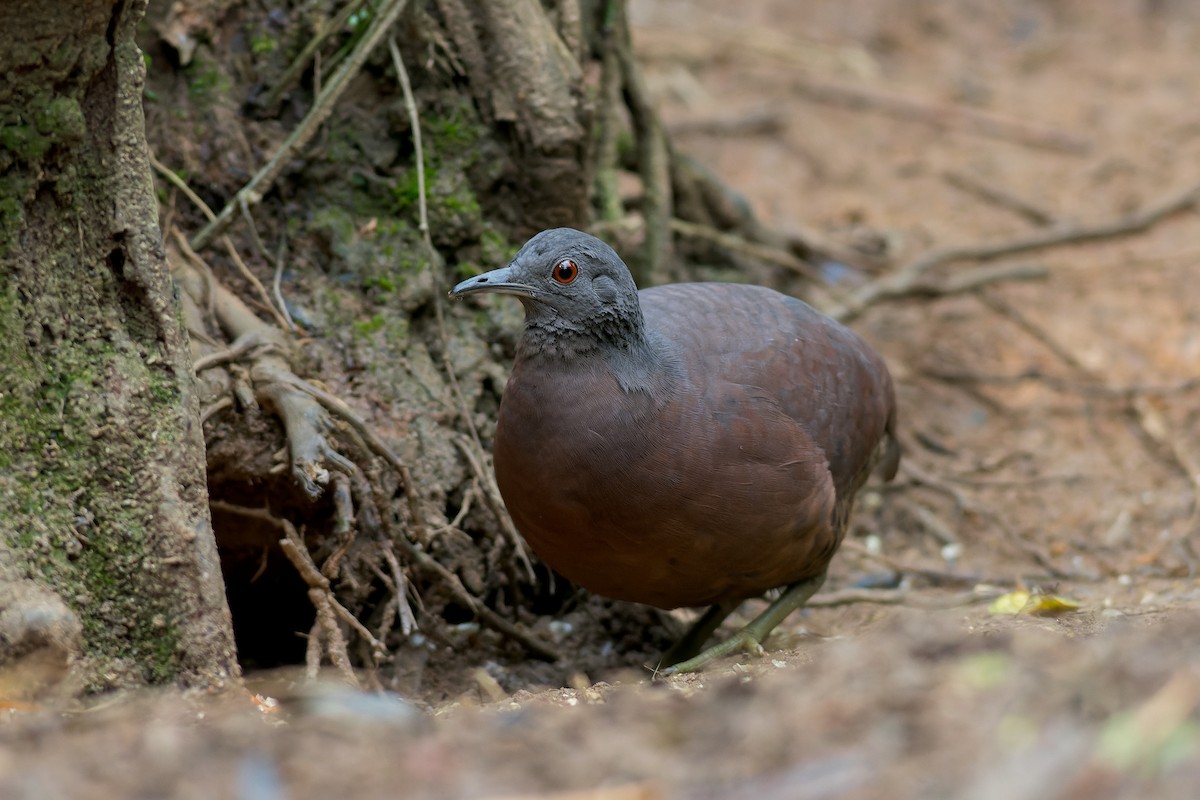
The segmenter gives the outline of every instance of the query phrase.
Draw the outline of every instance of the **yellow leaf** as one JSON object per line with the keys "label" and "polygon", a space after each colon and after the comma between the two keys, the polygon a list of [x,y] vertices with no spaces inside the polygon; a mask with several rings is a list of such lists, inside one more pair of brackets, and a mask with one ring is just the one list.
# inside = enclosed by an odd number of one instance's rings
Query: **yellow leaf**
{"label": "yellow leaf", "polygon": [[1022,613],[1040,616],[1052,616],[1078,610],[1080,604],[1076,601],[1062,596],[1046,594],[1033,594],[1024,590],[1017,590],[998,597],[989,607],[989,612],[995,615],[1013,615]]}

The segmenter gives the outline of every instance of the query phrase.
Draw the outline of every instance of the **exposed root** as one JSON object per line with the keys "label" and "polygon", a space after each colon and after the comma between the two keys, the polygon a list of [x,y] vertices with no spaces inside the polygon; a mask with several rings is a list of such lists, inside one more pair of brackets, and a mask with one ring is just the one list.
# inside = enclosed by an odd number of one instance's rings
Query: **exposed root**
{"label": "exposed root", "polygon": [[483,487],[479,494],[501,526],[509,545],[526,571],[530,583],[537,584],[531,561],[525,551],[522,540],[504,506],[494,476],[494,470],[484,468],[483,462],[486,457],[477,441],[472,442],[461,436],[455,436],[454,442],[469,463],[477,481],[475,485]]}
{"label": "exposed root", "polygon": [[287,519],[279,519],[286,535],[278,543],[309,587],[309,596],[317,610],[317,621],[327,639],[327,650],[333,663],[346,674],[348,680],[353,679],[353,684],[358,685],[351,669],[347,672],[350,662],[346,649],[345,640],[336,624],[331,622],[335,616],[353,629],[362,640],[370,645],[377,664],[387,655],[386,647],[352,614],[339,603],[333,593],[329,580],[313,562],[301,537],[294,526]]}
{"label": "exposed root", "polygon": [[618,139],[621,127],[621,66],[617,52],[618,40],[615,16],[617,3],[608,1],[605,6],[604,18],[601,29],[601,72],[598,104],[597,139],[595,161],[595,204],[598,210],[599,220],[603,223],[614,223],[622,217],[623,211],[618,185],[618,173],[620,166]]}
{"label": "exposed root", "polygon": [[633,54],[632,41],[624,2],[609,2],[610,20],[613,26],[612,43],[621,70],[623,95],[630,114],[636,140],[638,169],[643,181],[642,211],[646,224],[642,264],[635,264],[634,277],[639,285],[648,286],[652,277],[664,274],[670,260],[672,249],[670,223],[673,213],[670,155],[666,136]]}
{"label": "exposed root", "polygon": [[549,661],[556,661],[560,658],[556,650],[513,623],[502,617],[469,592],[458,577],[435,559],[417,547],[406,539],[399,538],[394,540],[418,569],[436,576],[454,595],[456,599],[475,614],[482,623],[521,644],[529,652],[539,658]]}
{"label": "exposed root", "polygon": [[[376,432],[337,395],[295,373],[289,331],[295,330],[285,310],[281,289],[282,253],[272,260],[258,237],[249,206],[281,171],[283,156],[312,133],[297,130],[268,165],[217,216],[176,176],[160,166],[160,172],[196,203],[212,223],[192,241],[201,244],[218,235],[268,311],[280,322],[279,329],[262,321],[248,304],[221,285],[184,235],[174,230],[174,267],[193,337],[194,366],[213,393],[205,399],[205,419],[225,410],[261,404],[279,416],[287,437],[290,474],[311,500],[328,495],[332,503],[331,540],[320,543],[327,553],[319,569],[299,535],[286,519],[270,519],[286,531],[280,546],[306,583],[316,614],[306,656],[311,675],[326,656],[351,683],[354,679],[343,623],[370,649],[370,659],[377,664],[386,654],[383,638],[396,626],[405,637],[417,629],[417,616],[409,602],[410,595],[419,602],[405,570],[417,570],[446,585],[456,602],[476,613],[482,623],[521,644],[539,658],[555,660],[556,652],[488,607],[451,571],[422,549],[430,534],[420,496],[408,466]],[[444,366],[460,415],[471,435],[455,439],[475,475],[456,518],[444,531],[459,525],[475,498],[481,498],[496,517],[502,534],[489,557],[490,567],[499,568],[497,556],[507,551],[523,567],[528,581],[534,581],[534,569],[490,479],[479,435],[449,359],[449,342],[439,297],[434,303]],[[369,591],[361,579],[364,571],[393,593],[394,602],[386,605],[376,637],[340,603],[329,581],[337,578],[353,597]],[[264,261],[273,265],[274,279],[271,293],[252,275],[220,231],[238,207]],[[426,204],[419,119],[398,48],[393,40],[389,45],[412,119],[418,165],[419,221],[432,271],[444,266],[431,241]],[[408,506],[407,520],[394,515],[391,477],[383,470],[390,470]],[[301,128],[319,123],[318,112],[337,95],[331,82]],[[231,344],[223,347],[208,329],[208,320],[215,320]],[[398,13],[405,3],[392,2],[375,18],[382,36],[384,13]],[[393,547],[412,563],[403,565]],[[349,64],[337,73],[347,80]]]}

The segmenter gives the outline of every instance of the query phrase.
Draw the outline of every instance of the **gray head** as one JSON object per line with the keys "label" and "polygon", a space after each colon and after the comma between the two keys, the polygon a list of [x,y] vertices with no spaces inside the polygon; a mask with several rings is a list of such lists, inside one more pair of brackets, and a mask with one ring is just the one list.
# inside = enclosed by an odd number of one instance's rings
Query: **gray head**
{"label": "gray head", "polygon": [[461,282],[449,293],[453,299],[486,292],[515,295],[520,299],[526,311],[526,335],[523,347],[564,354],[585,352],[606,347],[628,348],[640,342],[643,329],[643,319],[635,284],[626,265],[610,245],[593,236],[568,227],[542,231],[529,240],[509,265]]}

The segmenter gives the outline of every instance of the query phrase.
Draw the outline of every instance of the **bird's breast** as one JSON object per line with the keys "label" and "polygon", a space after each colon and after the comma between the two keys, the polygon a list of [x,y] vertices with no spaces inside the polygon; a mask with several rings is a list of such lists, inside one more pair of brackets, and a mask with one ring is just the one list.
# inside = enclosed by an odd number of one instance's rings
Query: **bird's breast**
{"label": "bird's breast", "polygon": [[798,425],[752,387],[718,387],[681,383],[665,395],[625,389],[612,371],[600,363],[576,368],[539,364],[535,370],[519,361],[502,399],[493,448],[498,485],[514,522],[538,555],[566,577],[601,595],[671,608],[745,597],[807,576],[830,544],[834,493],[823,456]]}

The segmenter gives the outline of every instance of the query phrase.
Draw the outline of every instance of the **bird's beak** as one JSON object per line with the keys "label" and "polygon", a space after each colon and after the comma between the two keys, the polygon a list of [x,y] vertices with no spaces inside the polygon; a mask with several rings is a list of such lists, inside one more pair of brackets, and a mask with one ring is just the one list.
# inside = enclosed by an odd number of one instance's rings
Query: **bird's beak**
{"label": "bird's beak", "polygon": [[536,293],[532,287],[513,280],[515,270],[512,264],[462,281],[449,292],[449,296],[454,299],[460,299],[466,296],[486,292],[490,293],[509,294],[524,298],[536,299]]}

